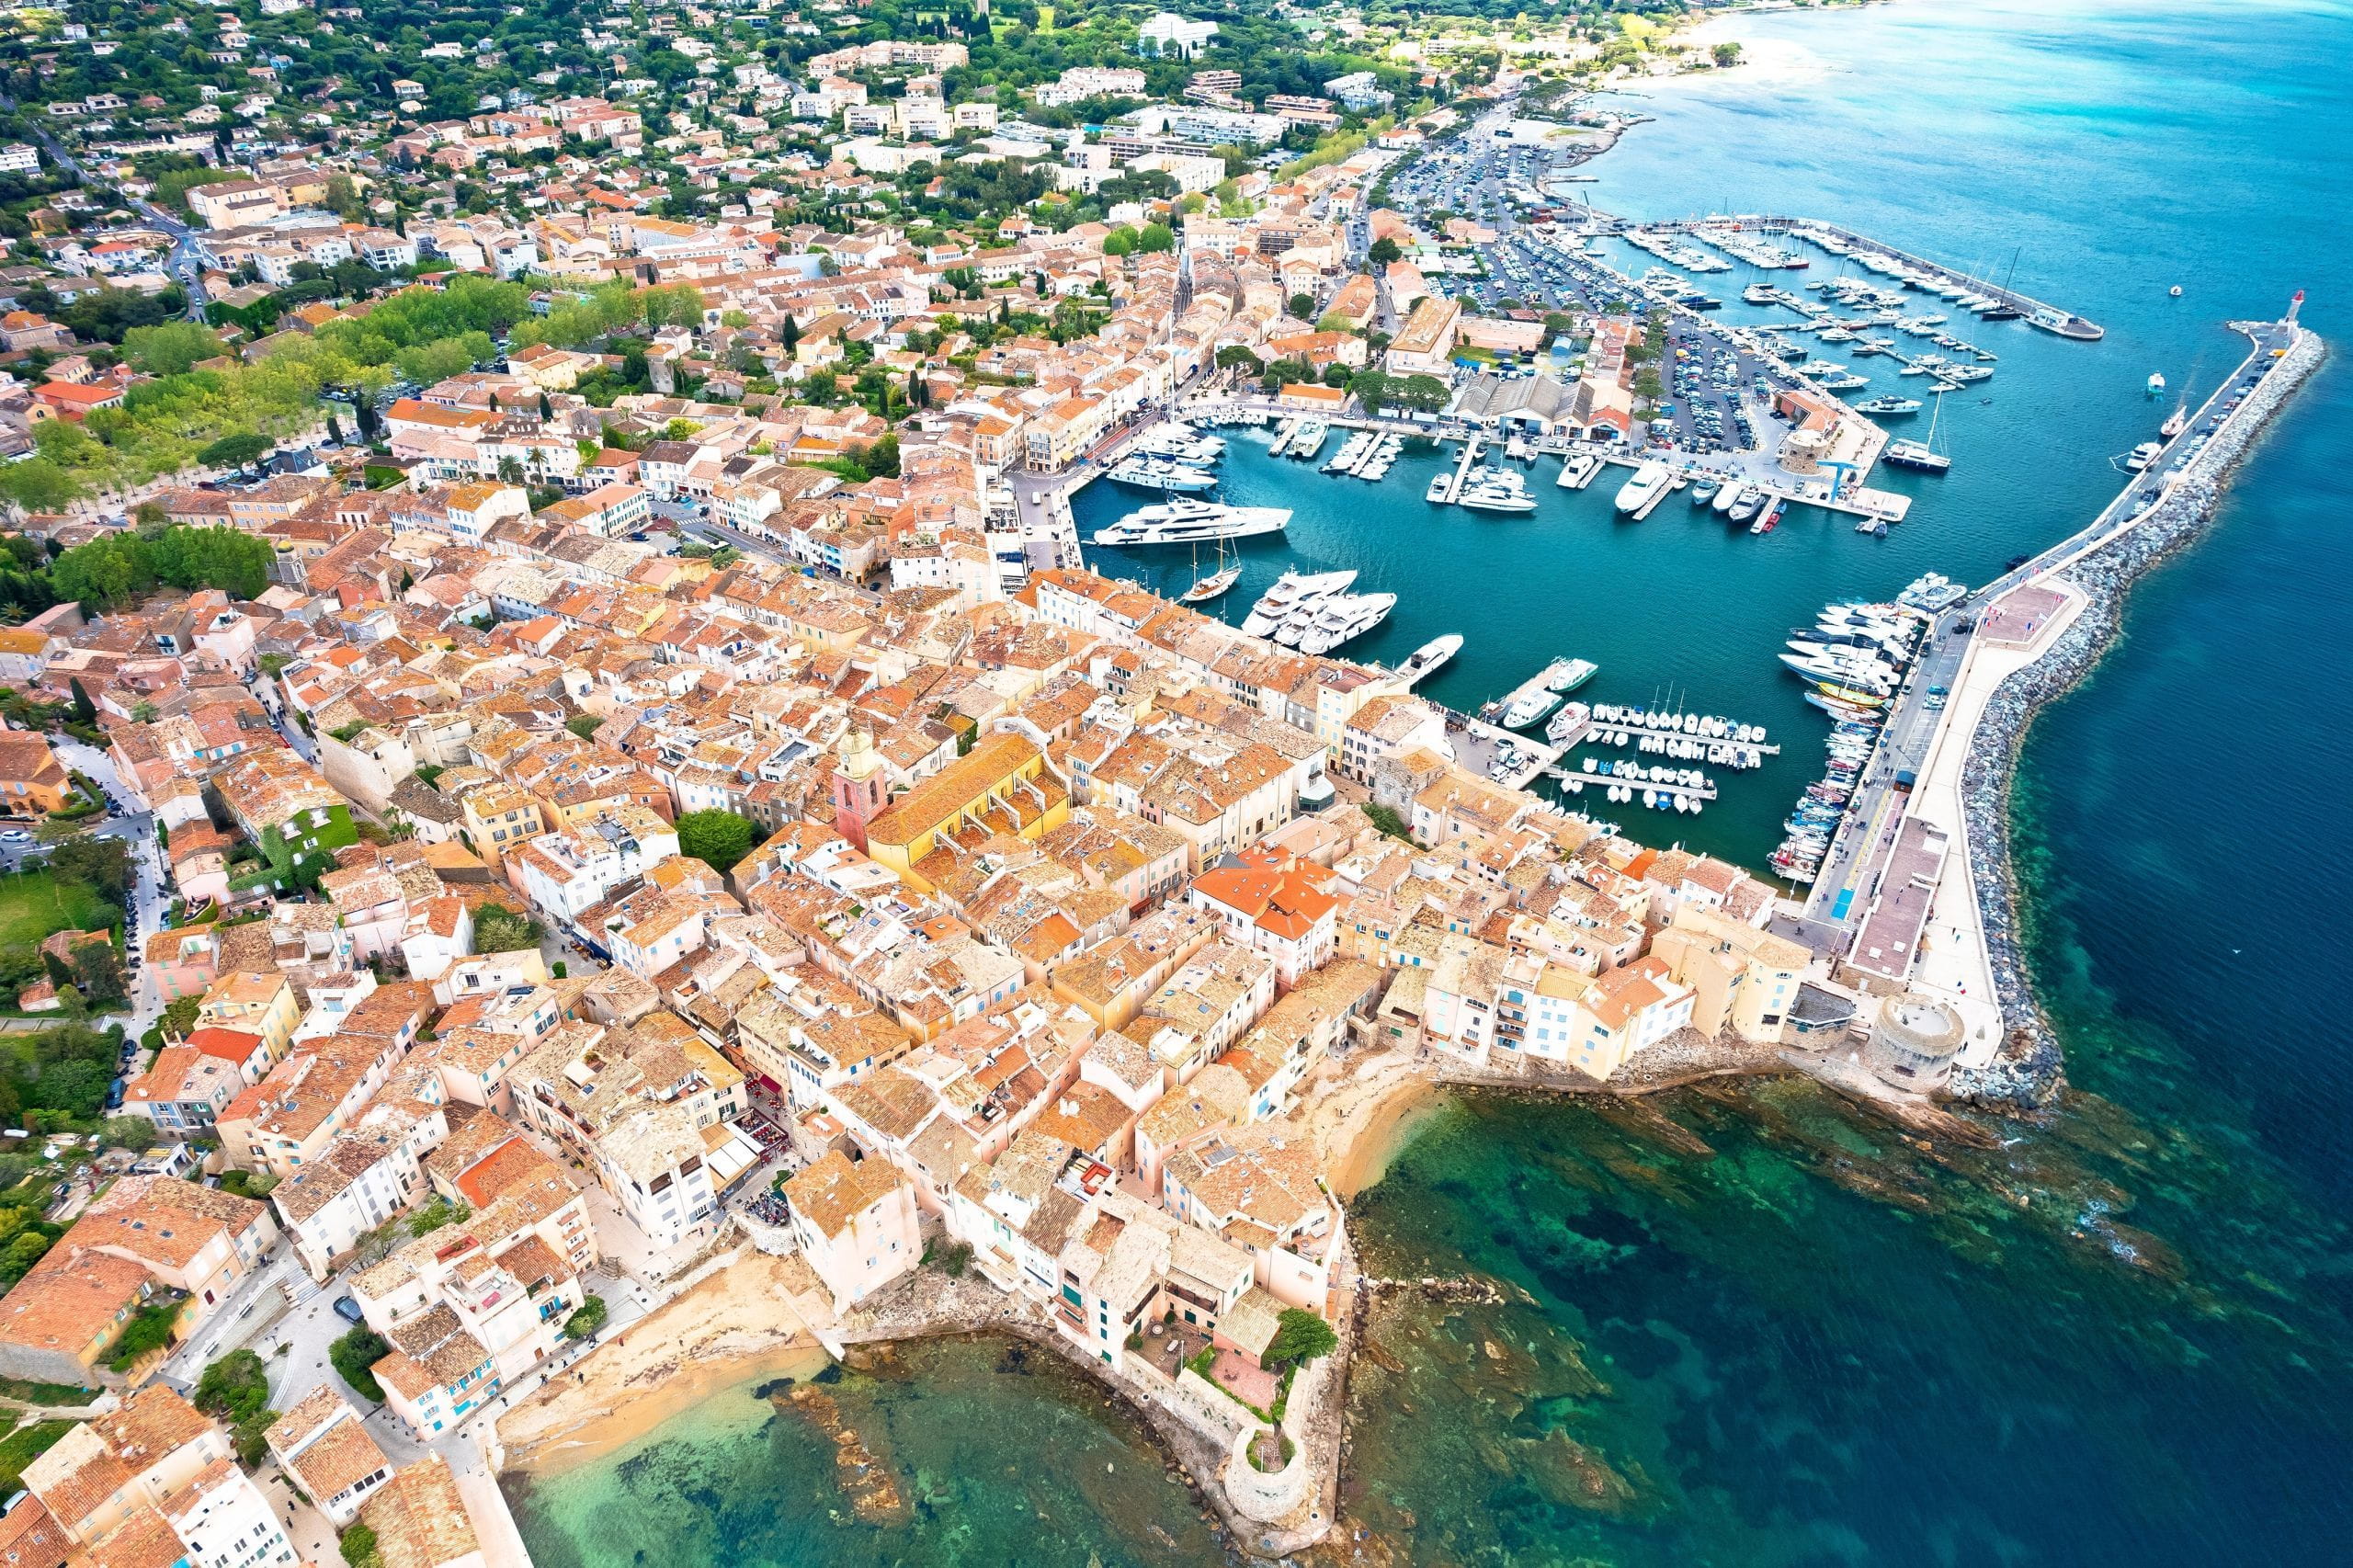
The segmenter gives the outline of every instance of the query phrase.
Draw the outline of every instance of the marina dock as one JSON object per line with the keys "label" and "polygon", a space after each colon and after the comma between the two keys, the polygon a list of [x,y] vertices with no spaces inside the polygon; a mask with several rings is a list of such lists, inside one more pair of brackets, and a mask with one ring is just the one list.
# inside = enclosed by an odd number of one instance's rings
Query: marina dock
{"label": "marina dock", "polygon": [[1836,245],[1881,256],[2002,303],[2037,329],[2076,341],[2096,341],[2104,336],[2104,328],[2076,313],[1823,221],[1782,215],[1740,214],[1629,225],[1654,232],[1695,233],[1703,229],[1756,230],[1819,242],[1815,237],[1827,235]]}
{"label": "marina dock", "polygon": [[1461,459],[1439,496],[1441,504],[1453,504],[1458,498],[1466,481],[1469,471],[1477,460],[1483,449],[1482,438],[1473,435],[1467,440]]}
{"label": "marina dock", "polygon": [[1606,790],[1611,785],[1634,790],[1636,804],[1642,793],[1649,791],[1668,801],[1686,801],[1700,805],[1719,799],[1715,784],[1711,778],[1695,787],[1679,783],[1656,781],[1647,778],[1612,776],[1598,771],[1591,773],[1552,766],[1539,771],[1556,781],[1569,793],[1580,794],[1587,785]]}

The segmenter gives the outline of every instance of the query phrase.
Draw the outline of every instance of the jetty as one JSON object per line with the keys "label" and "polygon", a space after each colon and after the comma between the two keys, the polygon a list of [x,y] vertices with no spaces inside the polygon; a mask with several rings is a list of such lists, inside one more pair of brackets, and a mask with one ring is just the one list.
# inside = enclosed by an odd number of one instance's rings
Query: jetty
{"label": "jetty", "polygon": [[[2233,323],[2253,347],[2146,471],[2135,475],[2087,526],[1938,614],[1820,867],[1802,915],[1789,933],[1878,988],[1907,987],[1947,1002],[1964,1021],[1959,1065],[1978,1072],[1992,1068],[2014,1032],[2036,1028],[2033,1001],[2020,983],[2002,837],[1991,818],[2006,797],[1981,776],[1989,752],[2006,756],[2032,706],[2008,699],[2019,681],[2034,682],[2038,666],[2066,671],[2078,623],[2115,613],[2092,557],[2126,542],[2153,520],[2162,537],[2186,507],[2209,506],[2220,473],[2320,355],[2314,340],[2296,324],[2294,309],[2279,323]],[[1949,698],[1933,705],[1924,696],[1929,684],[1946,687]]]}
{"label": "jetty", "polygon": [[1438,497],[1440,504],[1452,504],[1457,500],[1467,479],[1468,472],[1483,450],[1483,439],[1473,435],[1466,441],[1461,459]]}

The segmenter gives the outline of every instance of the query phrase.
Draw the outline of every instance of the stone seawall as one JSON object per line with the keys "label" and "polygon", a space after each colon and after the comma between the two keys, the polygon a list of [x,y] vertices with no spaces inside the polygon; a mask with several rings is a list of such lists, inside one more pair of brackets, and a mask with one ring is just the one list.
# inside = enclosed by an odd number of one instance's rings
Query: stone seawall
{"label": "stone seawall", "polygon": [[2119,630],[2128,591],[2142,574],[2198,538],[2211,521],[2231,478],[2258,436],[2326,355],[2324,341],[2306,331],[2230,417],[2156,506],[2135,525],[2059,568],[2055,574],[2086,594],[2086,607],[2041,659],[2015,672],[1997,688],[1977,727],[1963,766],[1961,789],[1972,861],[1984,869],[1975,888],[1991,968],[2009,1032],[1996,1058],[1982,1069],[1956,1069],[1949,1088],[1954,1097],[1993,1108],[2029,1111],[2049,1107],[2064,1083],[2061,1047],[2033,989],[2019,930],[2020,902],[2010,841],[2011,792],[2017,759],[2027,731],[2042,705],[2070,690],[2095,666]]}

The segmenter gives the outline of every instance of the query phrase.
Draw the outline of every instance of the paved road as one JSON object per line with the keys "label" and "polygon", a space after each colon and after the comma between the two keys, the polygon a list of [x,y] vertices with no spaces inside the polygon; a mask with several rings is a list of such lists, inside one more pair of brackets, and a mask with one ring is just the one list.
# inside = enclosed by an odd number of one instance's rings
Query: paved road
{"label": "paved road", "polygon": [[[201,283],[201,267],[191,230],[176,217],[144,200],[126,196],[125,199],[152,224],[170,236],[174,243],[166,261],[166,269],[180,282],[187,296],[185,314],[188,320],[202,321],[206,301]],[[86,181],[89,177],[77,160],[58,142],[33,114],[24,116],[35,138],[57,167]],[[0,93],[0,110],[15,111],[19,107],[12,97]]]}

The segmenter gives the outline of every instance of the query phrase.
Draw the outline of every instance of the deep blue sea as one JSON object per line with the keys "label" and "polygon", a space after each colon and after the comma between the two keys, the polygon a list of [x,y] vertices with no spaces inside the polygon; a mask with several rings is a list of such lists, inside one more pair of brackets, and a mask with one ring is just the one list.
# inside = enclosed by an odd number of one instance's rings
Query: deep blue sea
{"label": "deep blue sea", "polygon": [[[2351,1559],[2353,1136],[2343,997],[2353,978],[2347,772],[2353,733],[2353,373],[2332,362],[2272,432],[2203,541],[2143,583],[2109,659],[2029,735],[2017,809],[2038,982],[2066,1044],[2075,1093],[2042,1124],[1989,1122],[1984,1147],[1914,1141],[1806,1083],[1703,1087],[1628,1107],[1461,1098],[1432,1110],[1349,1221],[1375,1271],[1493,1274],[1526,1293],[1508,1307],[1384,1306],[1354,1374],[1344,1561],[1568,1564],[2310,1564]],[[1747,207],[1821,214],[1940,259],[1997,271],[2109,328],[2096,347],[1974,327],[2001,366],[1949,429],[1957,467],[1883,542],[1817,515],[1750,540],[1665,508],[1642,526],[1614,524],[1605,490],[1567,497],[1538,469],[1539,513],[1506,523],[1422,507],[1427,462],[1374,487],[1288,472],[1249,449],[1228,462],[1236,498],[1282,492],[1300,516],[1286,544],[1256,547],[1233,613],[1289,559],[1350,563],[1404,602],[1365,656],[1394,656],[1443,630],[1472,639],[1435,694],[1467,707],[1563,652],[1600,660],[1599,699],[1640,701],[1663,686],[1804,741],[1808,713],[1767,667],[1778,631],[1820,598],[1891,590],[1929,567],[1972,578],[2078,526],[2119,483],[2109,459],[2149,433],[2148,374],[2201,391],[2239,358],[2224,319],[2277,312],[2297,287],[2324,335],[2353,334],[2353,12],[2339,5],[1900,3],[1741,19],[1752,65],[1643,94],[1645,124],[1589,166],[1595,202],[1638,218]],[[515,1492],[525,1537],[548,1565],[1211,1562],[1179,1495],[1086,1391],[1006,1375],[985,1345],[927,1349],[920,1377],[850,1375],[838,1407],[906,1482],[911,1517],[868,1524],[839,1511],[823,1434],[745,1395],[610,1460]],[[1749,860],[1802,774],[1734,779],[1723,805],[1674,835]],[[1191,563],[1146,556],[1111,564],[1176,583]]]}

